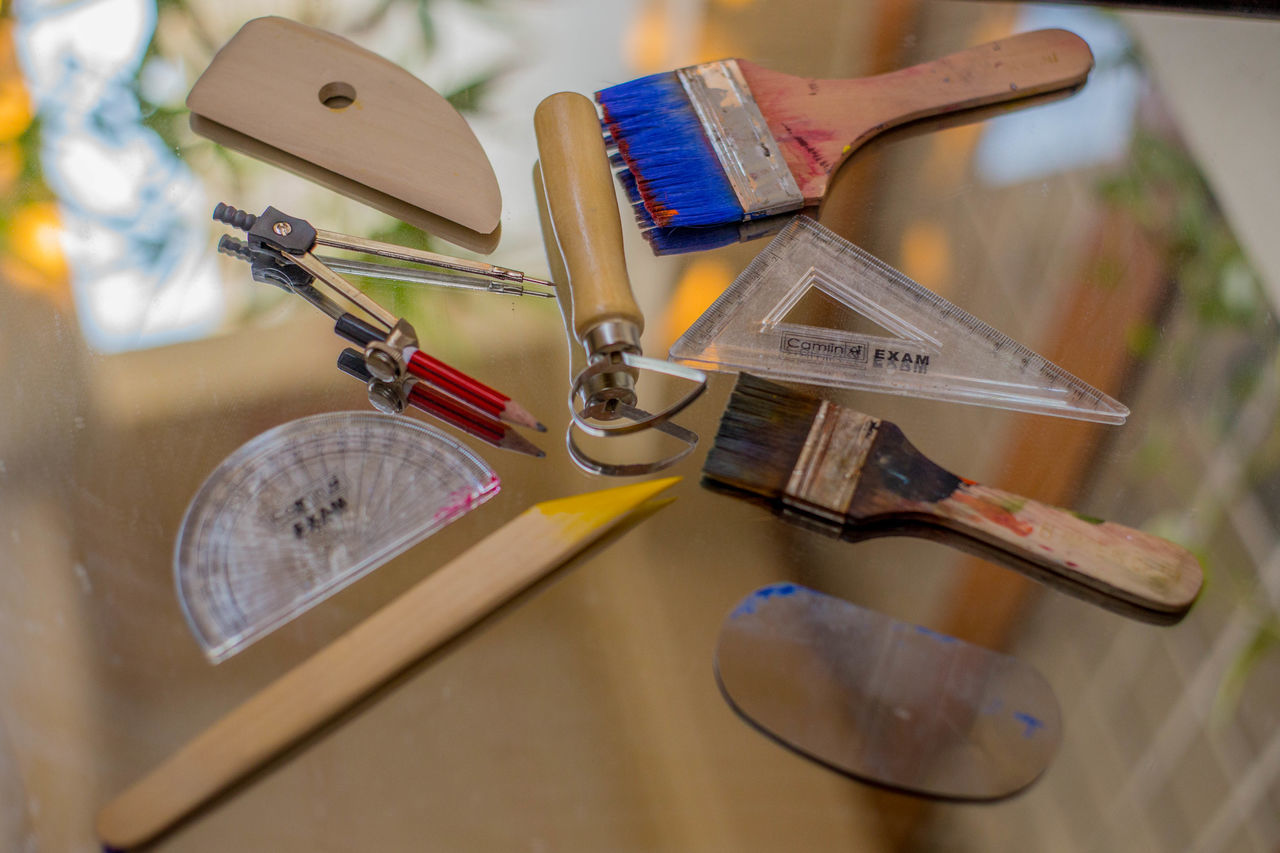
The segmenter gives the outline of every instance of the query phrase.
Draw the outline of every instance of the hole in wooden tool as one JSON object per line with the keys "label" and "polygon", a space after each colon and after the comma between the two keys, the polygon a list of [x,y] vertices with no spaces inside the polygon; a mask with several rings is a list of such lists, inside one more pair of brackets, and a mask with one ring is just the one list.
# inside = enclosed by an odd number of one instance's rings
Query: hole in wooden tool
{"label": "hole in wooden tool", "polygon": [[352,104],[357,96],[355,90],[350,84],[335,81],[322,86],[318,93],[320,102],[329,109],[336,110],[344,109]]}

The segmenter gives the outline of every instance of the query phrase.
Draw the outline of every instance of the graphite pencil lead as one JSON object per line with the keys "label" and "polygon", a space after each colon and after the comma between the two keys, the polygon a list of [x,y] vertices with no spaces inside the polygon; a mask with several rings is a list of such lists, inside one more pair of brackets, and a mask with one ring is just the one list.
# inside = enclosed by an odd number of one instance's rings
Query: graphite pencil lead
{"label": "graphite pencil lead", "polygon": [[528,455],[535,458],[542,458],[546,456],[545,452],[526,439],[519,433],[511,429],[507,429],[501,439],[489,442],[499,448]]}

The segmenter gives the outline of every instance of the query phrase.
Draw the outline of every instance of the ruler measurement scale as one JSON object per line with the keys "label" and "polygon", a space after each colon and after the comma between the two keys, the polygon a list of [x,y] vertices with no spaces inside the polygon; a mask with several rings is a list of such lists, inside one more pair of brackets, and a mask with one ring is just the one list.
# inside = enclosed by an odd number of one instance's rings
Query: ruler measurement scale
{"label": "ruler measurement scale", "polygon": [[[931,398],[1110,423],[1123,423],[1129,412],[1122,404],[810,219],[800,215],[779,234],[671,348],[670,357],[678,362],[727,371],[743,370],[790,381]],[[812,288],[870,320],[894,337],[786,322],[787,315]]]}
{"label": "ruler measurement scale", "polygon": [[373,570],[497,493],[498,477],[481,459],[441,432],[411,419],[369,412],[342,412],[305,418],[282,425],[251,440],[226,459],[203,484],[186,512],[175,550],[175,581],[180,603],[195,636],[211,661],[222,660]]}

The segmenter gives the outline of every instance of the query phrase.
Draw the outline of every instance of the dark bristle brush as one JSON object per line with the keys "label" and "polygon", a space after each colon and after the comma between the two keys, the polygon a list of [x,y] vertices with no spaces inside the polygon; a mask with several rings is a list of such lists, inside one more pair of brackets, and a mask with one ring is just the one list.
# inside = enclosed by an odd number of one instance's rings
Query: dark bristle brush
{"label": "dark bristle brush", "polygon": [[1149,609],[1170,613],[1186,612],[1199,594],[1203,571],[1194,556],[1180,545],[1128,527],[1090,518],[966,480],[943,469],[914,448],[896,425],[743,373],[738,379],[702,473],[715,484],[743,491],[849,528],[903,521],[943,528],[984,543],[1068,580]]}

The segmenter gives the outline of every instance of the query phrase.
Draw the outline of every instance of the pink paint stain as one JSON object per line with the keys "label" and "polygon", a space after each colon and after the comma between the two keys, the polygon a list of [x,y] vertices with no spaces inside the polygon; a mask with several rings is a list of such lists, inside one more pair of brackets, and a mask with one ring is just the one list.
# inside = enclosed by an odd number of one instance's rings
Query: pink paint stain
{"label": "pink paint stain", "polygon": [[984,520],[1004,528],[1018,536],[1023,537],[1030,535],[1034,530],[1034,525],[1020,519],[1002,507],[986,499],[972,495],[961,489],[953,493],[952,498],[979,514]]}
{"label": "pink paint stain", "polygon": [[485,487],[475,494],[469,490],[463,490],[452,493],[447,497],[444,505],[434,514],[433,519],[442,522],[451,521],[468,512],[499,489],[500,482],[497,476],[493,474]]}

